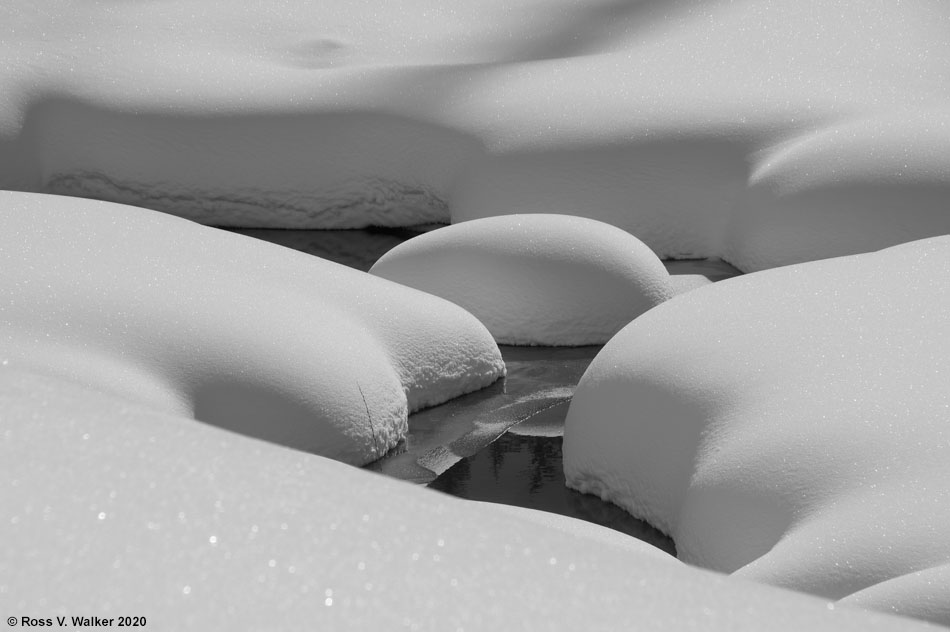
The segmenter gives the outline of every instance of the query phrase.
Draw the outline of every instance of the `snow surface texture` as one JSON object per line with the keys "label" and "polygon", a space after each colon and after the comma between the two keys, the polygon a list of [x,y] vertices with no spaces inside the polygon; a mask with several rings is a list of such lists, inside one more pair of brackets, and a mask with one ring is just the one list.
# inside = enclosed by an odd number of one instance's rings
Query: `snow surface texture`
{"label": "snow surface texture", "polygon": [[637,316],[674,295],[669,273],[654,253],[637,238],[624,231],[599,221],[563,215],[533,214],[486,218],[446,227],[413,238],[393,248],[376,262],[369,273],[451,300],[477,317],[489,330],[498,343],[528,345],[580,345],[603,344]]}
{"label": "snow surface texture", "polygon": [[865,0],[490,0],[418,0],[380,4],[374,0],[324,3],[317,12],[307,0],[233,4],[211,0],[165,0],[161,2],[66,2],[59,0],[10,0],[0,8],[0,188],[97,197],[167,211],[211,223],[236,226],[347,227],[464,220],[510,213],[558,213],[596,218],[634,233],[662,257],[722,257],[745,271],[881,248],[950,231],[950,126],[950,2],[869,2]]}
{"label": "snow surface texture", "polygon": [[671,535],[683,560],[745,578],[950,625],[950,441],[948,376],[950,371],[950,236],[909,243],[874,253],[797,265],[732,279],[679,296],[641,316],[611,340],[588,368],[572,401],[565,427],[564,464],[568,485],[612,501]]}
{"label": "snow surface texture", "polygon": [[115,204],[55,196],[0,192],[0,336],[4,341],[0,356],[3,365],[62,377],[171,414],[187,416],[297,448],[359,464],[378,458],[405,436],[408,412],[484,387],[504,374],[504,362],[488,331],[469,314],[447,301],[317,258],[166,215]]}
{"label": "snow surface texture", "polygon": [[5,616],[145,615],[149,630],[501,630],[613,630],[626,626],[642,630],[926,630],[915,622],[849,608],[831,608],[822,600],[689,567],[640,547],[615,546],[597,527],[545,525],[487,505],[465,502],[318,457],[276,446],[169,415],[51,377],[0,367],[0,590]]}

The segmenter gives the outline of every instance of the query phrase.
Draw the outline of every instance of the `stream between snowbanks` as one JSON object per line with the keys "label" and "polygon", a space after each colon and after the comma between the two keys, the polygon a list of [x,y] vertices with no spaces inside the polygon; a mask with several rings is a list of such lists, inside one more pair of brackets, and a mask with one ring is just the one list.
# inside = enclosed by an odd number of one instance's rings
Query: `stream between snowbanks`
{"label": "stream between snowbanks", "polygon": [[[500,346],[508,371],[507,377],[487,388],[410,415],[407,439],[385,456],[365,468],[465,499],[494,502],[547,511],[593,522],[634,536],[675,556],[675,546],[670,538],[612,504],[565,487],[561,451],[564,421],[575,386],[601,347],[528,347]],[[399,229],[321,230],[228,229],[365,271],[387,251],[404,241],[439,226],[432,225]],[[737,275],[738,271],[720,260],[664,261],[679,292]]]}

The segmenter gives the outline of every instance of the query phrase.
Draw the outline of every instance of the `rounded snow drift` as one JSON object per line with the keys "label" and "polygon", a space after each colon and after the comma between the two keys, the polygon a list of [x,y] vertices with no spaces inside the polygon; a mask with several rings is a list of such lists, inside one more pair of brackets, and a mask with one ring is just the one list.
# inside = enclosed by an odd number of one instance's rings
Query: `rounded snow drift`
{"label": "rounded snow drift", "polygon": [[950,524],[950,441],[948,376],[950,372],[950,236],[946,236],[905,244],[877,252],[790,266],[751,274],[684,295],[673,305],[659,306],[617,334],[593,360],[577,387],[564,425],[563,464],[568,486],[613,502],[672,536],[681,560],[747,579],[950,626],[950,541],[941,525]]}
{"label": "rounded snow drift", "polygon": [[310,629],[358,632],[414,626],[424,630],[579,630],[601,631],[629,627],[647,631],[693,629],[721,632],[795,631],[824,632],[911,632],[930,629],[916,623],[844,607],[831,612],[820,599],[728,578],[682,564],[642,542],[606,528],[550,513],[454,498],[316,456],[259,441],[137,404],[67,380],[4,367],[0,369],[0,495],[3,499],[0,542],[5,613],[140,612],[151,622],[186,632],[237,629]]}
{"label": "rounded snow drift", "polygon": [[383,256],[369,272],[376,275],[447,299],[470,311],[485,325],[500,344],[570,346],[603,343],[638,316],[674,295],[667,271],[657,256],[636,237],[614,226],[586,218],[551,214],[527,214],[484,218],[439,229],[404,242]]}
{"label": "rounded snow drift", "polygon": [[378,459],[405,437],[408,413],[486,387],[505,373],[504,361],[489,332],[473,316],[447,301],[311,256],[144,209],[93,200],[14,192],[0,192],[0,287],[4,295],[0,307],[0,367],[61,378],[168,414],[187,416],[249,436],[358,465]]}

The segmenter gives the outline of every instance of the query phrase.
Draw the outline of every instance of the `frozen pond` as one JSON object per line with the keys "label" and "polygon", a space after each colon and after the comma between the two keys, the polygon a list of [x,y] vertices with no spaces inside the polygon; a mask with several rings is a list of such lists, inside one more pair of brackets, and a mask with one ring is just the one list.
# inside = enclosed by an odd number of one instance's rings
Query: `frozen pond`
{"label": "frozen pond", "polygon": [[[464,498],[501,503],[554,512],[614,528],[674,553],[672,541],[645,523],[635,519],[621,509],[590,495],[580,494],[565,487],[561,459],[563,422],[576,384],[600,347],[573,347],[565,348],[500,346],[509,373],[506,378],[485,389],[411,415],[407,439],[385,457],[365,467],[372,470]],[[381,229],[334,231],[241,230],[237,232],[279,244],[367,271],[381,255],[401,242],[435,227],[430,226],[407,229]],[[719,261],[665,261],[679,288],[686,289],[739,274],[733,268]]]}

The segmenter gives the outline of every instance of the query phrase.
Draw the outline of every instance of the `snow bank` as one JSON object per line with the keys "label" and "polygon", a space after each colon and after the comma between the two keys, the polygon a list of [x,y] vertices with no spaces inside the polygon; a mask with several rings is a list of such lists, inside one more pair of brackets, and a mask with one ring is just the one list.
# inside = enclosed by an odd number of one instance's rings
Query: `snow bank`
{"label": "snow bank", "polygon": [[268,444],[149,409],[57,379],[0,367],[0,588],[6,616],[144,616],[149,628],[182,630],[273,629],[367,630],[402,628],[444,630],[612,630],[629,625],[644,630],[852,630],[919,629],[914,622],[843,607],[832,611],[820,600],[687,567],[671,559],[520,519],[482,504],[468,503],[317,457]]}
{"label": "snow bank", "polygon": [[672,535],[682,559],[705,567],[830,598],[950,624],[950,544],[943,526],[950,523],[950,443],[948,375],[950,371],[950,238],[941,236],[872,253],[787,267],[732,279],[677,297],[640,317],[608,343],[589,367],[576,391],[565,426],[564,465],[569,486],[607,498]]}
{"label": "snow bank", "polygon": [[3,364],[61,377],[174,414],[189,416],[283,444],[355,463],[364,463],[382,455],[405,435],[407,413],[486,386],[504,374],[504,363],[489,333],[474,317],[446,301],[314,257],[161,214],[115,204],[44,195],[2,192],[0,196],[0,282],[4,297],[0,333],[6,341],[0,354]]}
{"label": "snow bank", "polygon": [[614,529],[584,520],[574,518],[548,511],[534,509],[508,504],[479,501],[471,501],[484,506],[486,511],[495,511],[508,514],[552,530],[556,530],[585,539],[597,540],[611,546],[634,552],[638,555],[649,556],[669,564],[680,564],[677,560],[665,551],[647,542]]}
{"label": "snow bank", "polygon": [[863,251],[950,232],[950,216],[941,210],[950,193],[950,43],[941,27],[950,17],[950,6],[943,2],[869,3],[862,0],[739,1],[487,0],[474,7],[463,1],[331,2],[315,12],[306,0],[236,6],[210,0],[115,3],[14,0],[0,8],[0,23],[8,26],[0,52],[0,188],[94,197],[143,206],[221,225],[336,228],[470,219],[519,212],[581,215],[622,227],[664,257],[724,257],[745,271]]}
{"label": "snow bank", "polygon": [[372,267],[370,273],[450,300],[477,316],[499,343],[548,346],[602,344],[633,319],[673,295],[669,274],[655,254],[637,238],[613,226],[580,217],[540,214],[536,215],[513,215],[465,222],[414,237],[389,251]]}

